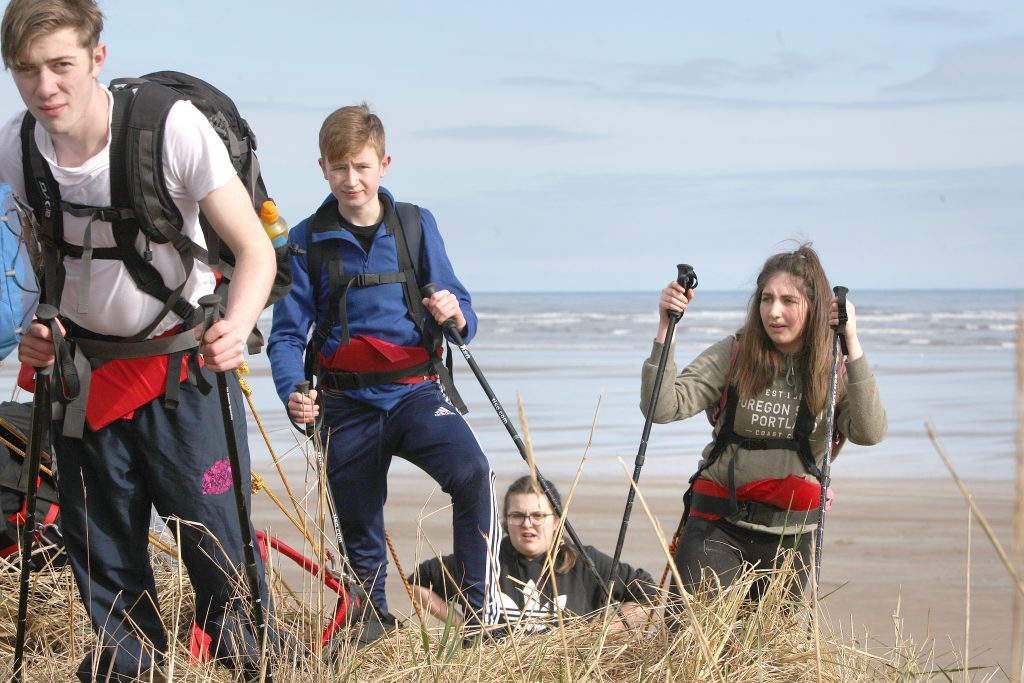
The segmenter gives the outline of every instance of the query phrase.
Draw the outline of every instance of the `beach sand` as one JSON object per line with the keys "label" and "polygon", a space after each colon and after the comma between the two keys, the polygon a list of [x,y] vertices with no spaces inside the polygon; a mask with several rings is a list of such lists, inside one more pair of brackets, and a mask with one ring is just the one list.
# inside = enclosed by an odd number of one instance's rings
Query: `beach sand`
{"label": "beach sand", "polygon": [[[968,524],[968,507],[953,480],[893,480],[851,478],[832,480],[837,499],[827,518],[820,592],[834,631],[848,643],[855,637],[859,646],[883,654],[894,641],[897,629],[920,650],[933,648],[941,664],[958,665],[966,648],[971,666],[1009,665],[1013,583],[978,523]],[[447,498],[427,476],[413,469],[396,467],[390,479],[386,518],[388,531],[406,573],[434,552],[448,552],[451,546],[450,511]],[[613,551],[627,491],[625,477],[589,480],[585,472],[567,510],[580,539],[609,553]],[[1012,482],[968,481],[968,487],[1008,553],[1012,543]],[[639,499],[634,506],[623,561],[646,568],[657,580],[662,574],[666,558]],[[641,492],[667,537],[675,531],[681,510],[682,481],[641,480]],[[273,533],[300,546],[301,538],[266,494],[255,495],[254,516],[257,528],[272,527]],[[392,561],[387,585],[391,611],[400,617],[416,619]],[[300,458],[289,459],[284,468],[294,491],[301,493],[306,475]],[[273,492],[285,500],[280,478],[270,463],[257,468]],[[299,581],[294,567],[281,567],[286,580]],[[499,496],[511,480],[498,479],[496,486]],[[565,497],[572,481],[556,481]]]}

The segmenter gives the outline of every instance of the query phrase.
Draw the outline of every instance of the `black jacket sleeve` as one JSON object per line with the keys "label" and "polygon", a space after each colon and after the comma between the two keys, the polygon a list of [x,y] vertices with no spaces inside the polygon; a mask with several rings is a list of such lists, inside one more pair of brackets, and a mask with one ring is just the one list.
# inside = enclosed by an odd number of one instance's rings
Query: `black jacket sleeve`
{"label": "black jacket sleeve", "polygon": [[453,578],[454,555],[449,555],[442,558],[435,557],[424,561],[418,565],[415,571],[407,577],[410,584],[424,587],[438,594],[446,601],[455,598],[459,593],[459,589]]}
{"label": "black jacket sleeve", "polygon": [[[641,568],[634,568],[627,564],[620,562],[612,596],[614,600],[621,602],[631,602],[644,603],[653,601],[657,595],[657,588],[652,576]],[[612,561],[611,557],[591,546],[585,546],[584,551],[593,561],[600,574],[606,577],[611,569]]]}

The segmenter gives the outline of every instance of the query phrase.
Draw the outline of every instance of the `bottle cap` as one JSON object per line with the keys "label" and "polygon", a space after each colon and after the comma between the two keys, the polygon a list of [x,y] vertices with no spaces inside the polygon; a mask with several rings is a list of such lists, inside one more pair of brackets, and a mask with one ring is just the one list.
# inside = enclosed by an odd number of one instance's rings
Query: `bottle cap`
{"label": "bottle cap", "polygon": [[260,215],[261,220],[266,223],[274,223],[278,221],[279,217],[279,212],[277,207],[273,200],[265,200],[261,208]]}

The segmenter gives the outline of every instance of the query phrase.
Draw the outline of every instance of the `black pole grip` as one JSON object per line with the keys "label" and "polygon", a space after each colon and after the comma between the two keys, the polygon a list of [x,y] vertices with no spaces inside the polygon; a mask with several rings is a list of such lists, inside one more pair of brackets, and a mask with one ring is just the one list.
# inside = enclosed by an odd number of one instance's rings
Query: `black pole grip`
{"label": "black pole grip", "polygon": [[55,307],[47,304],[40,304],[37,308],[35,313],[36,317],[40,323],[47,325],[58,316],[59,312]]}
{"label": "black pole grip", "polygon": [[[435,292],[436,294],[436,286],[433,282],[425,284],[421,287],[420,292],[424,298],[431,298]],[[453,316],[442,323],[442,328],[451,331],[456,329],[456,321]]]}
{"label": "black pole grip", "polygon": [[846,307],[846,297],[849,291],[847,287],[841,286],[834,286],[833,291],[837,299],[838,307],[838,324],[836,328],[836,333],[843,334],[845,331],[845,327],[848,317]]}
{"label": "black pole grip", "polygon": [[[692,289],[697,287],[698,281],[695,271],[689,264],[677,264],[677,283],[685,289]],[[669,318],[671,322],[678,322],[682,317],[682,313],[673,311],[669,311]]]}
{"label": "black pole grip", "polygon": [[35,368],[35,372],[48,375],[55,370],[57,381],[57,392],[50,397],[65,405],[72,402],[80,393],[80,381],[71,349],[62,334],[57,319],[60,313],[56,307],[46,304],[40,304],[37,308],[35,316],[38,322],[46,326],[50,331],[54,349],[54,364],[45,368]]}
{"label": "black pole grip", "polygon": [[[296,382],[294,386],[294,390],[304,396],[308,397],[310,390],[310,383],[307,379],[302,381]],[[315,417],[313,423],[305,423],[302,425],[304,433],[308,436],[312,436],[316,432]]]}
{"label": "black pole grip", "polygon": [[849,291],[847,287],[843,286],[834,286],[833,291],[837,299],[838,311],[838,324],[834,329],[835,334],[839,336],[842,354],[848,356],[848,349],[845,334],[845,327],[848,320],[848,316],[846,306],[846,297]]}
{"label": "black pole grip", "polygon": [[217,294],[209,294],[202,297],[198,300],[199,306],[203,309],[205,321],[203,330],[207,329],[220,319],[220,309],[221,297]]}
{"label": "black pole grip", "polygon": [[698,285],[698,279],[694,270],[690,264],[677,264],[677,282],[685,289],[695,289]]}

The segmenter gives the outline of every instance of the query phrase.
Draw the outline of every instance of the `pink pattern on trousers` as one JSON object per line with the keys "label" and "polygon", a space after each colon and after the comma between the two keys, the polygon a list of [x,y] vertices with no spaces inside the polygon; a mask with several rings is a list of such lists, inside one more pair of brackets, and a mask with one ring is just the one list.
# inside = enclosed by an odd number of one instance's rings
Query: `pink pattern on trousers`
{"label": "pink pattern on trousers", "polygon": [[230,463],[227,459],[223,459],[216,462],[204,473],[202,487],[202,495],[218,495],[226,492],[232,487],[232,475]]}

